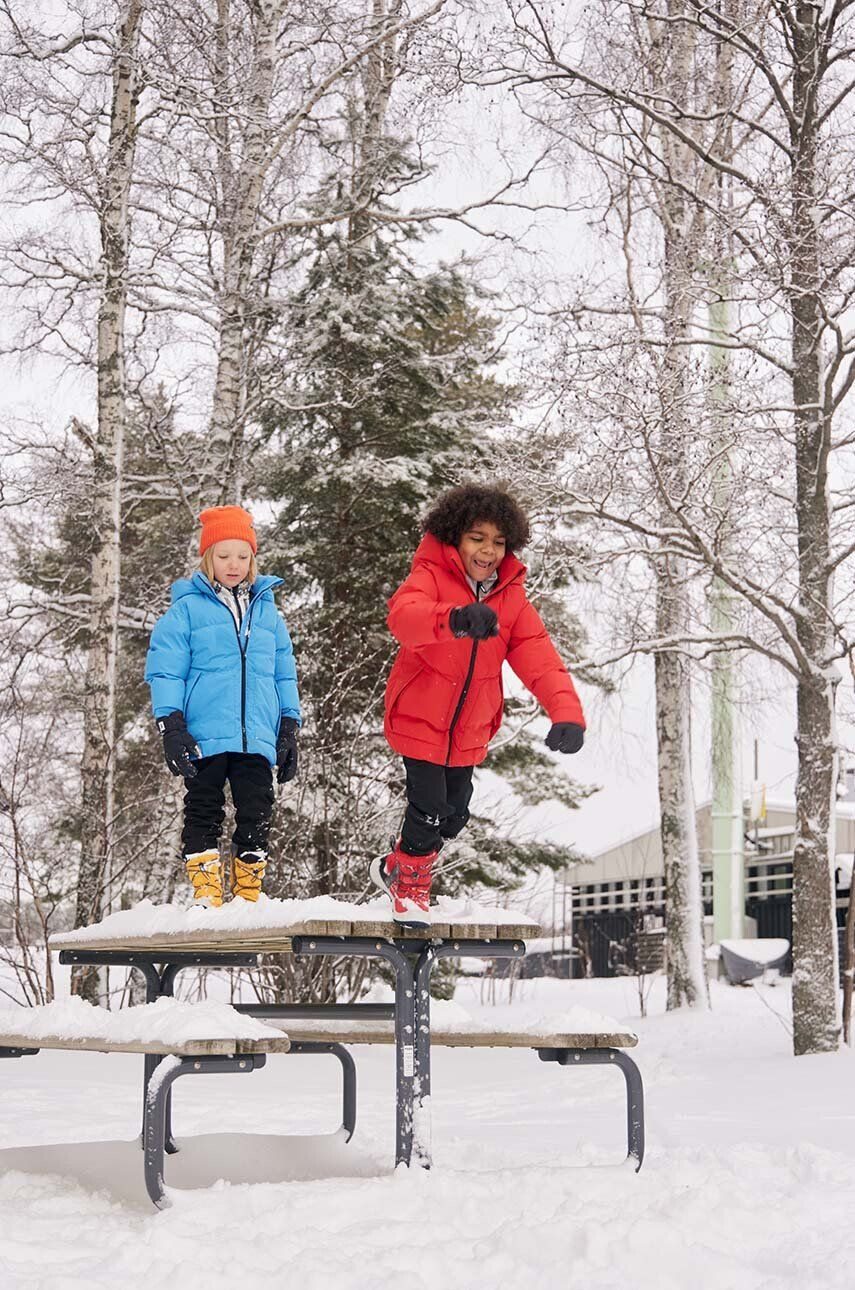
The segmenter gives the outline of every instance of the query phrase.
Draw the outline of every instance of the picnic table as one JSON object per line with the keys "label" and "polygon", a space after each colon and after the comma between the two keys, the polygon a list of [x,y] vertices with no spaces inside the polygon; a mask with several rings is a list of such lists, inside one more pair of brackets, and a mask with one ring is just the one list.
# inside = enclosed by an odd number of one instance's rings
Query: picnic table
{"label": "picnic table", "polygon": [[[501,910],[477,910],[475,916],[455,915],[460,902],[447,902],[449,909],[438,908],[429,931],[404,929],[388,918],[385,903],[359,906],[323,898],[317,901],[266,901],[248,910],[231,905],[215,910],[149,906],[149,916],[123,910],[99,924],[50,937],[50,948],[60,952],[60,963],[72,965],[121,966],[138,969],[145,978],[147,1003],[173,994],[178,973],[191,968],[256,967],[259,955],[379,957],[391,965],[395,978],[395,1004],[240,1004],[236,1009],[263,1020],[361,1023],[382,1020],[392,1023],[396,1053],[396,1164],[430,1163],[428,1100],[430,1093],[430,980],[433,967],[443,957],[518,959],[525,955],[524,935],[538,935],[538,925]],[[341,1041],[318,1036],[291,1043],[290,1053],[330,1052],[341,1061],[343,1074],[343,1124],[351,1130],[355,1107],[355,1078],[352,1061]],[[153,1053],[145,1055],[144,1084],[146,1089],[161,1058]],[[166,1151],[177,1150],[171,1131],[171,1104],[167,1101]]]}
{"label": "picnic table", "polygon": [[[163,1154],[179,1150],[172,1136],[172,1085],[181,1075],[252,1071],[264,1066],[267,1054],[329,1053],[340,1061],[342,1072],[342,1132],[350,1139],[356,1120],[356,1068],[348,1047],[354,1044],[393,1043],[396,1056],[396,1164],[430,1166],[430,1062],[432,1045],[532,1049],[542,1061],[564,1066],[611,1065],[622,1071],[626,1089],[627,1159],[639,1170],[644,1156],[644,1112],[641,1073],[625,1050],[638,1043],[635,1034],[616,1023],[574,1007],[568,1014],[509,1028],[444,1013],[435,1029],[431,1023],[430,979],[433,966],[443,957],[523,958],[526,938],[538,935],[537,925],[508,913],[442,899],[429,929],[406,930],[389,920],[385,902],[359,906],[326,898],[309,901],[263,900],[254,906],[240,900],[218,909],[154,906],[149,902],[109,916],[99,924],[51,937],[50,944],[66,965],[124,966],[141,972],[146,984],[146,1004],[111,1012],[72,999],[41,1007],[15,1008],[0,1020],[0,1058],[33,1056],[42,1048],[144,1053],[143,1122],[144,1173],[149,1194],[157,1206],[169,1203],[163,1183]],[[395,981],[394,1003],[307,1004],[299,1003],[212,1005],[223,1010],[207,1019],[204,1004],[180,1003],[172,997],[179,972],[193,968],[253,968],[261,955],[380,957],[392,967]],[[68,1004],[78,1009],[69,1023]]]}

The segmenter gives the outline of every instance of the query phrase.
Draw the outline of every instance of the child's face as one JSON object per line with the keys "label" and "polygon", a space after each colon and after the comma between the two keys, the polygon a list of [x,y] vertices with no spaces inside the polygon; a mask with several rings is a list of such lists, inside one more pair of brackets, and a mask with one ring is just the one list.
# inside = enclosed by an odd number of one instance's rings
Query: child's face
{"label": "child's face", "polygon": [[242,540],[232,539],[216,543],[212,549],[214,574],[217,581],[222,585],[230,587],[235,586],[248,576],[252,549],[249,543]]}
{"label": "child's face", "polygon": [[466,572],[474,581],[484,581],[498,567],[506,552],[506,541],[500,530],[490,521],[476,521],[464,533],[457,547]]}

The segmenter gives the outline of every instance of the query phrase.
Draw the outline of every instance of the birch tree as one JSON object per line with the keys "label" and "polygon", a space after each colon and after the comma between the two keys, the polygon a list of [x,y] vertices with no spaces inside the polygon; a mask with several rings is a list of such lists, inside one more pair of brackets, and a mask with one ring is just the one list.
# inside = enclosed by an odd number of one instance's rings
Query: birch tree
{"label": "birch tree", "polygon": [[[278,382],[272,333],[310,243],[306,240],[320,223],[348,220],[355,214],[334,199],[327,210],[305,209],[329,160],[327,117],[336,114],[343,85],[382,63],[387,41],[409,39],[444,10],[446,0],[429,0],[418,10],[351,0],[323,5],[309,14],[296,0],[208,0],[201,6],[188,0],[160,0],[157,48],[152,75],[169,110],[153,123],[145,151],[161,204],[150,212],[146,237],[165,269],[145,306],[148,316],[169,315],[175,328],[189,323],[210,373],[210,384],[199,391],[207,404],[207,446],[196,487],[206,504],[241,500],[251,448],[245,441],[263,400],[269,403]],[[264,390],[259,384],[259,367],[266,369]]]}
{"label": "birch tree", "polygon": [[[5,59],[15,65],[15,87],[22,107],[6,137],[13,161],[25,166],[39,158],[40,180],[54,187],[71,164],[63,152],[78,141],[98,157],[93,189],[82,195],[97,222],[99,250],[93,269],[97,306],[94,364],[97,376],[96,421],[93,430],[76,418],[72,424],[93,457],[93,543],[91,559],[87,661],[83,701],[82,812],[81,857],[77,891],[77,924],[96,922],[109,898],[110,838],[113,804],[117,631],[119,607],[119,518],[125,417],[125,323],[127,296],[129,198],[133,177],[139,91],[139,43],[144,11],[144,0],[130,0],[116,7],[112,21],[90,31],[86,26],[53,45],[40,30],[17,20],[9,6],[4,5],[8,36]],[[87,118],[82,103],[74,103],[62,134],[31,130],[29,111],[38,119],[60,110],[61,100],[53,86],[70,80],[89,73],[112,91],[100,109],[101,122]],[[38,239],[29,251],[22,248],[15,267],[23,271],[41,257]],[[83,972],[75,976],[75,988],[92,998],[97,974]],[[50,83],[46,102],[40,98],[46,82]],[[40,328],[47,332],[47,316],[41,315]],[[26,181],[31,190],[39,181]]]}
{"label": "birch tree", "polygon": [[[829,489],[830,454],[851,441],[839,415],[855,378],[855,346],[846,320],[851,296],[852,230],[846,214],[852,162],[847,146],[855,84],[847,74],[853,26],[850,2],[723,6],[640,3],[603,5],[609,38],[639,23],[662,24],[732,50],[734,99],[726,113],[733,125],[734,152],[726,156],[716,133],[723,109],[699,113],[674,82],[652,94],[636,74],[616,79],[591,42],[584,55],[550,23],[545,10],[534,1],[515,10],[528,54],[535,60],[540,74],[506,60],[500,74],[516,87],[549,81],[549,93],[569,107],[581,99],[616,103],[640,133],[647,125],[678,143],[703,165],[701,172],[730,178],[733,205],[724,213],[690,174],[674,172],[663,157],[650,153],[645,163],[713,220],[724,222],[738,257],[741,304],[722,344],[751,358],[771,399],[754,401],[754,416],[765,422],[767,443],[788,453],[791,546],[783,530],[777,582],[720,551],[689,502],[660,475],[655,483],[669,522],[644,525],[623,514],[627,527],[709,569],[766,621],[775,643],[752,633],[751,643],[775,655],[796,681],[797,770],[794,875],[794,1049],[797,1054],[832,1050],[838,1043],[837,959],[833,893],[836,663],[851,650],[832,579],[853,553],[853,545],[832,520],[842,514]],[[687,348],[711,343],[698,327],[682,341]],[[609,514],[608,502],[601,498],[598,513]]]}

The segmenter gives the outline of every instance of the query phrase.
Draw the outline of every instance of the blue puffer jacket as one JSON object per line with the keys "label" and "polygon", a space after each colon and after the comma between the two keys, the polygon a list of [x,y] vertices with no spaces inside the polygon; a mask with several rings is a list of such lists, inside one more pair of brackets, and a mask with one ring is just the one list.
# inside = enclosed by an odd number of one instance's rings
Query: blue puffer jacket
{"label": "blue puffer jacket", "polygon": [[172,605],[153,627],[144,676],[151,688],[154,716],[161,717],[179,709],[184,712],[187,726],[205,757],[225,752],[261,753],[275,766],[277,733],[282,716],[301,719],[293,649],[285,623],[275,604],[272,591],[283,580],[268,576],[258,577],[251,588],[249,606],[239,630],[229,608],[219,600],[206,576],[198,571],[190,578],[172,584]]}

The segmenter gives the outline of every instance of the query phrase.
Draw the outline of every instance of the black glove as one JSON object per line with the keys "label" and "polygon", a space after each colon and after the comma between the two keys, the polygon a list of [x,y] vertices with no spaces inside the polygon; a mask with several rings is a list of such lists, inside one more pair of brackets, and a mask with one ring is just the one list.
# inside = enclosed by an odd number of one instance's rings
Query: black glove
{"label": "black glove", "polygon": [[288,782],[294,778],[297,772],[298,760],[297,730],[298,726],[296,719],[289,717],[282,717],[277,740],[276,756],[277,768],[277,780],[280,784]]}
{"label": "black glove", "polygon": [[196,778],[198,771],[191,758],[202,756],[201,751],[194,739],[187,729],[183,712],[177,710],[157,720],[156,724],[163,737],[164,753],[167,766],[173,775],[188,778]]}
{"label": "black glove", "polygon": [[564,754],[572,754],[577,752],[582,748],[584,740],[584,728],[576,723],[568,723],[560,722],[552,725],[546,737],[546,746],[551,750],[560,752]]}
{"label": "black glove", "polygon": [[449,617],[449,623],[453,632],[456,637],[468,636],[476,640],[481,640],[498,635],[498,623],[497,616],[493,609],[482,603],[476,602],[452,610]]}

